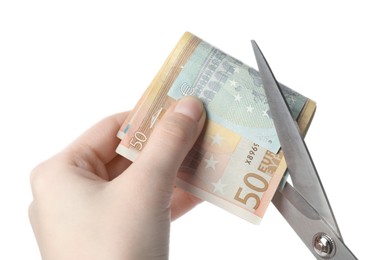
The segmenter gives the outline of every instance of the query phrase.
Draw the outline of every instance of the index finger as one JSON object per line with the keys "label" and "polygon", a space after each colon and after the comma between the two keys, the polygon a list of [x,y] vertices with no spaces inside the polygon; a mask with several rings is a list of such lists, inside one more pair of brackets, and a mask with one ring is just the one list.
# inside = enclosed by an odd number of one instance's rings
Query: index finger
{"label": "index finger", "polygon": [[95,154],[104,164],[106,164],[113,159],[116,155],[115,149],[120,141],[116,136],[117,132],[122,124],[126,118],[129,112],[123,112],[105,118],[87,130],[72,143],[66,148],[69,152],[73,152],[73,154],[81,154],[77,151],[89,150]]}

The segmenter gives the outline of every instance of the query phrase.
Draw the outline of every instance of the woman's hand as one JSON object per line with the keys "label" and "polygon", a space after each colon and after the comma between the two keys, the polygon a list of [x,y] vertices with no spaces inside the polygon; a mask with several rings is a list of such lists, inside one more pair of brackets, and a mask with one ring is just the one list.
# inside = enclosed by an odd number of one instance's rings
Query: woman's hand
{"label": "woman's hand", "polygon": [[205,114],[202,103],[194,97],[186,97],[173,105],[166,113],[155,128],[145,148],[133,164],[114,152],[119,141],[115,135],[128,113],[119,114],[105,119],[91,128],[61,152],[36,167],[31,173],[31,184],[34,199],[29,208],[30,219],[43,259],[110,259],[114,260],[121,259],[168,259],[170,222],[196,205],[200,200],[181,190],[174,188],[175,177],[182,162],[201,132],[205,119]]}

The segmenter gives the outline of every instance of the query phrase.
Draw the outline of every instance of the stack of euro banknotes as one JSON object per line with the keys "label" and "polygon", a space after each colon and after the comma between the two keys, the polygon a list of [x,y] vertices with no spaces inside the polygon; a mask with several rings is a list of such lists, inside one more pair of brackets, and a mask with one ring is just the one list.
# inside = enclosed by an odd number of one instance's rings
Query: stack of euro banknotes
{"label": "stack of euro banknotes", "polygon": [[[159,71],[121,127],[117,135],[121,140],[116,152],[132,161],[143,151],[153,130],[169,106],[177,100],[188,95],[196,96],[203,101],[207,115],[207,121],[200,137],[185,159],[177,176],[176,186],[202,199],[255,224],[259,224],[287,168],[275,130],[260,76],[257,71],[187,31],[181,38]],[[302,133],[306,133],[316,108],[316,103],[280,83],[285,98]]]}

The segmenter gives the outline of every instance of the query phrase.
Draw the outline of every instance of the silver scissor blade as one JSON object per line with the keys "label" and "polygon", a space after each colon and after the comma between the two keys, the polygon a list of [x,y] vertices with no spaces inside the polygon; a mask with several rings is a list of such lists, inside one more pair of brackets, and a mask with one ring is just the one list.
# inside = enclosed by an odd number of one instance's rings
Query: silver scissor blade
{"label": "silver scissor blade", "polygon": [[276,130],[294,186],[311,206],[312,205],[315,209],[332,227],[340,237],[340,232],[329,202],[309,152],[300,133],[299,129],[291,114],[282,92],[267,62],[255,41],[252,41],[253,48],[269,106],[272,117]]}
{"label": "silver scissor blade", "polygon": [[323,254],[319,253],[319,240],[315,240],[318,234],[325,234],[332,240],[331,248],[332,250],[330,254],[336,260],[356,260],[356,257],[344,243],[342,239],[331,227],[309,203],[305,201],[303,197],[290,185],[286,182],[283,189],[278,189],[273,198],[272,201],[275,206],[305,244],[314,256],[318,259],[325,259]]}

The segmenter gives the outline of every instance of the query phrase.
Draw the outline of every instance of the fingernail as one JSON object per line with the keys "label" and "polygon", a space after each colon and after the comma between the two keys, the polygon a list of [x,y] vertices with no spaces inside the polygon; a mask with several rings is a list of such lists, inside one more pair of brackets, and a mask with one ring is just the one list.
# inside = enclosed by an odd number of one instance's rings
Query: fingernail
{"label": "fingernail", "polygon": [[198,98],[191,96],[187,96],[178,101],[174,110],[174,112],[180,113],[189,117],[196,121],[199,121],[203,113],[204,108],[203,104]]}

